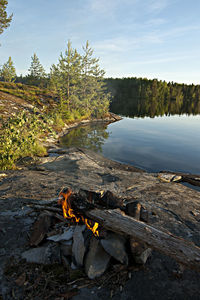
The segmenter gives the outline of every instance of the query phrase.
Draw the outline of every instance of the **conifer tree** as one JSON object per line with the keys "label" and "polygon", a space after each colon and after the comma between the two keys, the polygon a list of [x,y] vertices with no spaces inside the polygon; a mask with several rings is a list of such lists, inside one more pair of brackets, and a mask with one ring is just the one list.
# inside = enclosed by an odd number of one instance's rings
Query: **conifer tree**
{"label": "conifer tree", "polygon": [[87,112],[91,111],[95,112],[96,116],[103,114],[107,111],[109,106],[108,93],[105,92],[103,77],[105,74],[104,70],[101,69],[99,65],[99,59],[93,57],[93,49],[89,46],[89,42],[87,40],[85,47],[82,48],[84,52],[82,58],[82,101],[86,108]]}
{"label": "conifer tree", "polygon": [[6,10],[8,2],[9,1],[4,0],[0,0],[0,34],[2,34],[5,28],[9,27],[13,15],[11,15],[8,17]]}
{"label": "conifer tree", "polygon": [[38,85],[43,85],[43,80],[44,82],[45,76],[46,76],[45,71],[39,60],[39,59],[35,53],[34,53],[32,57],[30,58],[32,59],[30,69],[29,67],[28,82],[29,84]]}
{"label": "conifer tree", "polygon": [[11,58],[10,56],[8,60],[3,66],[1,72],[1,77],[2,77],[4,81],[9,82],[15,81],[14,80],[16,76],[16,71],[13,63]]}
{"label": "conifer tree", "polygon": [[90,47],[88,41],[83,49],[84,52],[82,56],[78,53],[76,49],[73,49],[70,41],[68,41],[67,48],[64,55],[61,53],[58,64],[51,67],[50,78],[51,87],[59,93],[61,101],[62,107],[67,107],[68,112],[75,109],[80,114],[86,116],[103,116],[108,110],[109,104],[108,95],[104,88],[104,80],[103,82],[104,71],[100,69],[99,64],[98,65],[99,59],[93,57],[93,51]]}
{"label": "conifer tree", "polygon": [[51,84],[54,88],[54,89],[58,91],[61,96],[66,98],[67,105],[67,109],[76,108],[79,100],[78,95],[79,95],[80,87],[81,65],[81,57],[78,53],[76,49],[73,49],[70,41],[68,41],[67,48],[64,55],[61,53],[58,64],[51,67],[50,80]]}

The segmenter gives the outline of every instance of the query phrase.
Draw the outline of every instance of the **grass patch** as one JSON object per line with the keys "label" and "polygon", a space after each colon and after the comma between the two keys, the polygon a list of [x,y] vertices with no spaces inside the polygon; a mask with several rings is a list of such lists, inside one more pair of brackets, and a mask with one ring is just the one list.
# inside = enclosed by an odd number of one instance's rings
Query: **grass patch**
{"label": "grass patch", "polygon": [[22,99],[29,102],[30,103],[37,106],[49,105],[53,105],[55,103],[54,98],[56,95],[47,89],[42,89],[38,87],[34,86],[29,86],[19,83],[14,83],[0,82],[0,91]]}

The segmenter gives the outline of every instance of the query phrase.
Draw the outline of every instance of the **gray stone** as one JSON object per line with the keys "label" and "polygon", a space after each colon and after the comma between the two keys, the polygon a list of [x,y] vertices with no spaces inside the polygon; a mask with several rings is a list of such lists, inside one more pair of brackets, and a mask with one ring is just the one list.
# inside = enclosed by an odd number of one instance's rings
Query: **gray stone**
{"label": "gray stone", "polygon": [[86,228],[86,225],[81,225],[83,226],[77,225],[74,232],[73,239],[72,254],[75,259],[77,266],[82,266],[86,248],[84,244],[84,241],[83,232]]}
{"label": "gray stone", "polygon": [[25,259],[26,259],[26,261],[30,263],[47,264],[55,263],[56,262],[60,262],[60,250],[58,246],[56,245],[51,245],[51,244],[49,245],[30,249],[22,253],[22,258]]}
{"label": "gray stone", "polygon": [[139,256],[135,256],[135,262],[139,264],[145,264],[147,260],[151,254],[152,253],[152,249],[150,248],[148,248],[144,250]]}
{"label": "gray stone", "polygon": [[53,241],[56,242],[66,241],[72,239],[74,232],[74,228],[75,230],[74,226],[71,226],[69,227],[61,234],[56,235],[48,237],[47,240]]}
{"label": "gray stone", "polygon": [[86,257],[85,264],[85,271],[87,275],[90,279],[93,279],[100,276],[104,273],[107,268],[111,257],[103,248],[99,240],[98,240],[93,236],[90,243],[90,247]]}
{"label": "gray stone", "polygon": [[115,233],[111,232],[109,232],[106,237],[105,239],[101,239],[101,244],[106,252],[119,261],[123,264],[128,264],[128,257],[125,248],[125,238]]}

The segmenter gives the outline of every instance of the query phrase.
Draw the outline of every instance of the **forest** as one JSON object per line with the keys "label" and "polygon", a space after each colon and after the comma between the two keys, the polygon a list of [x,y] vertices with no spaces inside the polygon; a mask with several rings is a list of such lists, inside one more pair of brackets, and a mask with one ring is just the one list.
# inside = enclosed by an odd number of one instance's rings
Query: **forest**
{"label": "forest", "polygon": [[112,100],[110,106],[111,111],[118,114],[133,117],[143,117],[148,116],[153,117],[158,116],[180,114],[200,114],[200,85],[196,85],[178,84],[179,83],[161,81],[156,79],[150,80],[143,78],[138,78],[134,77],[132,78],[115,78],[117,79],[110,78],[106,79],[106,82],[108,90],[112,95]]}

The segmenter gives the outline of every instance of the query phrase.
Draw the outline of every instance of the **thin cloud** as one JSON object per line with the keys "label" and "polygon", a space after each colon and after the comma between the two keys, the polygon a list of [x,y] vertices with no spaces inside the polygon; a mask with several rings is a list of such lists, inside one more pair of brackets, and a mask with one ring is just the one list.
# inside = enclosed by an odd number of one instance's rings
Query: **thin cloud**
{"label": "thin cloud", "polygon": [[151,13],[159,13],[165,9],[169,6],[170,2],[169,0],[152,0],[148,3],[147,7],[147,11]]}
{"label": "thin cloud", "polygon": [[[120,0],[89,0],[89,9],[95,13],[108,15],[109,14],[114,14],[117,9],[121,9],[120,8],[122,5],[122,1]],[[123,0],[123,6],[128,8],[126,9],[128,9],[129,5],[131,5],[131,7],[139,2],[139,0]]]}
{"label": "thin cloud", "polygon": [[165,56],[161,58],[156,58],[148,60],[137,61],[137,62],[132,63],[132,65],[139,65],[156,64],[165,63],[170,62],[184,60],[188,59],[192,56],[190,55],[178,55],[174,56],[168,57]]}
{"label": "thin cloud", "polygon": [[176,27],[170,30],[163,32],[162,36],[165,37],[170,36],[168,37],[173,37],[185,35],[187,33],[195,31],[199,31],[200,29],[200,25],[187,25],[189,26]]}
{"label": "thin cloud", "polygon": [[151,19],[146,22],[145,25],[146,26],[150,27],[151,26],[159,26],[167,23],[167,20],[163,18],[153,18],[155,19]]}
{"label": "thin cloud", "polygon": [[114,52],[125,52],[140,48],[141,47],[148,44],[159,44],[162,42],[158,34],[150,33],[142,36],[129,38],[125,37],[118,37],[111,39],[102,40],[93,44],[95,50],[100,51],[101,51],[101,53]]}
{"label": "thin cloud", "polygon": [[103,0],[91,0],[90,3],[90,9],[95,12],[100,13],[106,13],[111,9],[112,9],[116,6],[116,2],[118,1],[114,1],[110,0],[111,1]]}

